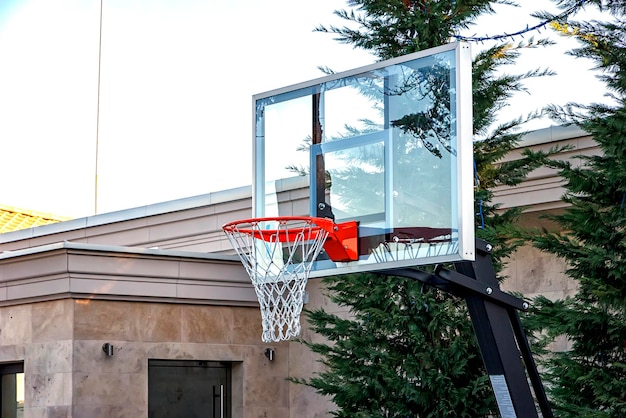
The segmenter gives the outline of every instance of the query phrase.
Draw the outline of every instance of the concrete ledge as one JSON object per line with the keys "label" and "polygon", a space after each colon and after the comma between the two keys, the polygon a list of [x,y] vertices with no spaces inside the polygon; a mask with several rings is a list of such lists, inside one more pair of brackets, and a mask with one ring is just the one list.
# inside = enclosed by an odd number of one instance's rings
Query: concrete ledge
{"label": "concrete ledge", "polygon": [[229,256],[178,251],[110,246],[65,242],[9,252],[0,253],[0,305],[19,304],[70,297],[100,299],[162,301],[173,303],[194,303],[237,306],[258,306],[257,298],[249,278],[239,259],[235,256]]}

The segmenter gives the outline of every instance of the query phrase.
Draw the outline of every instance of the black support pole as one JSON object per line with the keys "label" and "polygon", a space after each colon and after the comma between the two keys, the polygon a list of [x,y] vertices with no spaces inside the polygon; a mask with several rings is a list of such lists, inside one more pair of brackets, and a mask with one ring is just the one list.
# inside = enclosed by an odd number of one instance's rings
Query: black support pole
{"label": "black support pole", "polygon": [[[476,241],[476,260],[472,262],[458,262],[454,264],[456,272],[437,268],[433,274],[410,268],[394,269],[380,272],[384,274],[399,276],[415,279],[461,297],[465,298],[485,366],[490,379],[502,418],[539,418],[537,405],[544,418],[553,418],[551,410],[531,353],[529,346],[516,310],[528,308],[522,301],[501,291],[494,271],[490,253],[490,245],[480,239]],[[529,379],[535,392],[535,399],[529,385]]]}
{"label": "black support pole", "polygon": [[531,381],[537,402],[544,418],[554,418],[553,414],[544,388],[539,374],[527,339],[520,319],[517,311],[513,310],[509,310],[509,314],[511,321],[521,353],[525,363],[529,379]]}
{"label": "black support pole", "polygon": [[[466,301],[486,369],[489,375],[502,418],[534,418],[538,417],[533,397],[528,384],[524,368],[506,307],[500,306],[475,295],[467,295]],[[485,249],[477,248],[475,262],[462,262],[455,264],[457,272],[473,278],[493,287],[499,287],[489,254]]]}

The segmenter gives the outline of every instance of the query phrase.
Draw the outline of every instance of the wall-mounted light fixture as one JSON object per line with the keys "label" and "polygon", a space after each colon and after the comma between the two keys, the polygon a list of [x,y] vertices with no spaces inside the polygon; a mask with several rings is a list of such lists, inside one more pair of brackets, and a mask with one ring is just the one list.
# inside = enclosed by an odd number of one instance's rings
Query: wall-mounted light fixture
{"label": "wall-mounted light fixture", "polygon": [[109,357],[114,355],[114,346],[110,343],[104,343],[102,346],[102,350],[105,354],[106,356],[110,356]]}
{"label": "wall-mounted light fixture", "polygon": [[274,359],[275,350],[271,348],[267,348],[264,353],[265,355],[269,360],[269,361],[273,361]]}

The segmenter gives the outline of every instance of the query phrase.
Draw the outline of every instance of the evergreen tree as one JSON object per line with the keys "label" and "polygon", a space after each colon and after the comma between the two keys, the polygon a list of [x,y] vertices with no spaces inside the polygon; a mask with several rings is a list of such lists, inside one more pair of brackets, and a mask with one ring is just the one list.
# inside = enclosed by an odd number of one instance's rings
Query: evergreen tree
{"label": "evergreen tree", "polygon": [[[303,342],[320,356],[327,370],[312,378],[291,380],[313,386],[319,393],[331,396],[338,408],[332,415],[339,417],[436,417],[443,416],[476,417],[494,415],[497,409],[470,322],[464,301],[410,279],[372,274],[355,274],[323,279],[331,299],[340,306],[348,307],[353,316],[347,320],[320,309],[306,313],[312,329],[327,339],[329,344]],[[522,134],[519,128],[528,118],[522,118],[495,126],[496,115],[511,95],[524,89],[522,82],[526,78],[547,75],[549,71],[539,70],[517,75],[497,74],[503,65],[514,63],[522,49],[544,45],[545,41],[498,44],[479,53],[473,64],[475,158],[477,177],[476,203],[478,235],[493,244],[496,269],[501,270],[503,260],[520,243],[510,239],[510,231],[520,213],[515,209],[496,214],[497,207],[492,201],[494,187],[501,184],[514,185],[522,181],[526,174],[539,165],[543,156],[530,156],[516,162],[499,164],[500,160],[515,147]],[[318,31],[336,34],[338,41],[374,52],[381,60],[444,44],[458,32],[470,26],[479,15],[492,12],[492,5],[506,1],[471,1],[351,0],[347,3],[354,11],[336,11],[337,15],[349,22],[347,27],[318,27]]]}
{"label": "evergreen tree", "polygon": [[[561,232],[544,232],[535,239],[535,246],[567,261],[567,274],[579,284],[575,296],[552,301],[540,296],[534,302],[535,308],[527,320],[529,326],[540,331],[539,336],[548,343],[558,336],[567,336],[572,349],[562,352],[547,352],[545,365],[549,391],[559,417],[626,417],[626,116],[626,24],[621,18],[612,23],[592,22],[555,22],[554,27],[565,36],[574,37],[580,42],[580,47],[572,51],[573,56],[593,59],[614,99],[614,104],[569,105],[563,108],[552,107],[552,112],[558,120],[574,123],[593,136],[601,152],[599,156],[583,156],[573,162],[557,161],[550,163],[566,181],[566,193],[562,199],[570,205],[563,214],[551,217],[560,225]],[[594,1],[600,8],[621,16],[626,12],[626,1]],[[575,1],[560,1],[563,7],[577,6]]]}

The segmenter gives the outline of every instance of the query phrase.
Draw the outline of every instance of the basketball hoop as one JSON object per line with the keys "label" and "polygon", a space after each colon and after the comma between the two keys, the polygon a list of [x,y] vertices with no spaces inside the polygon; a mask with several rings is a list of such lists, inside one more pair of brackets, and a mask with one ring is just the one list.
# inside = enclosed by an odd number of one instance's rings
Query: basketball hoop
{"label": "basketball hoop", "polygon": [[300,335],[300,315],[302,310],[305,288],[313,264],[323,248],[332,261],[353,261],[358,259],[357,242],[357,222],[351,222],[336,224],[330,219],[310,217],[276,217],[240,220],[228,223],[223,226],[223,230],[242,261],[244,266],[252,281],[260,304],[263,328],[262,341],[267,342],[278,342]]}

